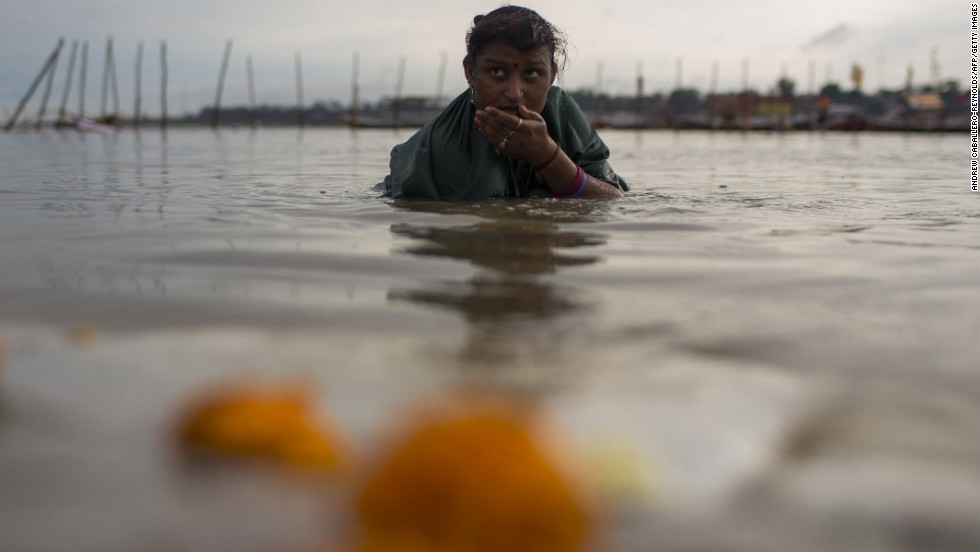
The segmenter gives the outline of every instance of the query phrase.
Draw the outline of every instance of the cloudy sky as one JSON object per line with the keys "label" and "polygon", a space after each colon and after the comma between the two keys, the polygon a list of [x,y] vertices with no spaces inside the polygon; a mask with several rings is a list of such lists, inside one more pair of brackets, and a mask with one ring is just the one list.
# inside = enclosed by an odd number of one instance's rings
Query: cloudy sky
{"label": "cloudy sky", "polygon": [[[442,57],[448,59],[443,95],[454,95],[465,86],[461,68],[465,33],[474,15],[497,8],[497,1],[367,0],[164,0],[2,0],[0,25],[0,116],[9,117],[61,37],[66,40],[49,105],[60,105],[72,40],[89,43],[85,113],[99,111],[107,36],[113,36],[121,111],[128,115],[134,107],[137,43],[144,42],[142,111],[154,116],[160,112],[160,44],[167,44],[169,113],[191,112],[213,102],[225,43],[234,40],[222,105],[247,105],[246,56],[252,57],[258,102],[285,105],[296,101],[296,53],[301,53],[305,103],[335,100],[345,104],[350,102],[352,64],[355,53],[359,55],[362,98],[372,100],[395,93],[400,60],[405,57],[404,95],[435,95]],[[709,90],[713,64],[718,63],[717,90],[741,89],[746,65],[748,86],[766,92],[784,72],[804,92],[829,80],[850,87],[851,65],[857,63],[865,70],[864,89],[897,88],[905,82],[908,66],[913,67],[913,82],[922,85],[932,81],[934,53],[940,78],[969,82],[970,3],[942,0],[824,0],[817,2],[758,0],[531,0],[524,2],[565,31],[570,41],[569,64],[560,81],[568,89],[595,87],[601,63],[601,90],[612,93],[633,93],[638,69],[642,69],[646,91],[668,90],[676,86],[679,64],[681,85]],[[76,110],[78,91],[72,89],[69,107]],[[44,90],[43,84],[35,94],[34,107]],[[78,86],[78,61],[73,88]]]}

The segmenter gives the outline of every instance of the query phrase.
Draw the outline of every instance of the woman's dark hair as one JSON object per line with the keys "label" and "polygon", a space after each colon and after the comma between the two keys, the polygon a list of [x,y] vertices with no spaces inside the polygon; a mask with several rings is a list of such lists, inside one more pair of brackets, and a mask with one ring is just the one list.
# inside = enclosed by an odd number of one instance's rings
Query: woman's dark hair
{"label": "woman's dark hair", "polygon": [[483,15],[478,15],[474,18],[472,27],[466,36],[467,58],[471,64],[475,62],[485,46],[493,41],[501,39],[511,46],[522,52],[529,52],[542,47],[548,47],[555,68],[560,69],[564,67],[566,58],[566,40],[564,34],[533,10],[518,6],[506,5]]}

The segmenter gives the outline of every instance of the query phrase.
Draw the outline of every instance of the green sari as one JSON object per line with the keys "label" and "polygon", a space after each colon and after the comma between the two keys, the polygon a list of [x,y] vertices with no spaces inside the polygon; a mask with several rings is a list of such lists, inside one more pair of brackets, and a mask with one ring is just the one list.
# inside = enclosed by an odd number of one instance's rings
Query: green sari
{"label": "green sari", "polygon": [[[471,200],[519,197],[548,197],[552,195],[547,185],[528,163],[514,162],[496,150],[477,130],[473,122],[475,111],[467,91],[454,99],[440,115],[428,123],[407,141],[394,147],[390,159],[390,173],[377,188],[394,198],[420,198],[450,200]],[[609,150],[573,99],[561,89],[553,86],[541,114],[547,124],[549,134],[560,145],[564,152],[588,174],[617,186],[624,191],[629,189],[625,181],[614,172],[608,162]]]}

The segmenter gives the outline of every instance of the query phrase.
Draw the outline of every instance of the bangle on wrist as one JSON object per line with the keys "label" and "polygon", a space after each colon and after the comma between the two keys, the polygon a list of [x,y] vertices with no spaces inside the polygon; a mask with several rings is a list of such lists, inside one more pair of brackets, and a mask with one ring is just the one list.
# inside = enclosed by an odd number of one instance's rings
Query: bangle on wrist
{"label": "bangle on wrist", "polygon": [[546,161],[541,164],[534,167],[536,171],[540,172],[553,162],[557,157],[561,149],[559,144],[556,141],[556,147],[554,151],[551,155]]}
{"label": "bangle on wrist", "polygon": [[581,193],[585,186],[587,180],[587,176],[583,169],[578,165],[576,164],[577,171],[575,177],[567,188],[563,191],[559,193],[555,193],[554,196],[559,197],[576,197]]}

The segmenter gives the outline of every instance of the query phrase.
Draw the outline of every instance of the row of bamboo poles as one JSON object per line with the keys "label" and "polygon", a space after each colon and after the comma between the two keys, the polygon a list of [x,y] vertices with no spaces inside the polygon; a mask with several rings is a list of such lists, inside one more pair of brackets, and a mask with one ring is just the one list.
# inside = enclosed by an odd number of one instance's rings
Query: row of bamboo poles
{"label": "row of bamboo poles", "polygon": [[[69,116],[68,107],[79,45],[76,39],[72,45],[64,91],[58,112],[57,127],[76,126],[77,122],[85,120],[85,96],[89,46],[87,41],[82,43],[79,77],[77,115]],[[36,124],[39,129],[43,122],[52,90],[58,61],[65,44],[64,39],[59,39],[57,45],[2,130],[10,132],[42,81],[46,81]],[[100,116],[93,122],[114,127],[119,124],[119,96],[112,37],[107,39]],[[212,127],[218,127],[223,89],[233,43],[230,39],[225,48],[218,80],[212,120]],[[165,128],[168,120],[167,81],[168,77],[167,50],[166,42],[160,42],[161,83],[161,110],[160,125]],[[137,49],[135,94],[133,124],[138,127],[141,121],[142,95],[142,69],[144,46],[140,41]],[[296,73],[297,103],[299,110],[299,123],[302,127],[305,122],[301,54],[297,51],[295,61]],[[250,106],[250,121],[253,126],[257,123],[257,108],[251,55],[246,60],[246,65]],[[352,123],[357,125],[359,87],[357,83],[358,56],[355,52],[352,115]],[[400,69],[399,90],[404,76],[404,58]],[[108,101],[111,92],[113,110],[109,111]]]}
{"label": "row of bamboo poles", "polygon": [[[85,97],[89,46],[87,42],[82,43],[81,66],[79,71],[78,104],[77,118],[69,117],[68,107],[79,46],[79,42],[75,40],[72,45],[64,91],[58,114],[57,126],[72,126],[75,121],[85,119]],[[51,93],[58,62],[65,40],[60,38],[56,46],[4,127],[5,132],[12,129],[40,83],[46,79],[45,89],[41,102],[36,124],[38,128],[42,125]],[[112,37],[107,39],[101,107],[101,112],[96,122],[113,126],[118,124],[119,104],[118,80],[116,76]],[[160,50],[161,70],[161,90],[162,108],[161,125],[167,126],[167,50],[165,42],[161,42]],[[134,124],[139,125],[141,106],[143,43],[139,42],[137,52],[136,87]],[[109,112],[108,101],[111,90],[113,110]]]}

